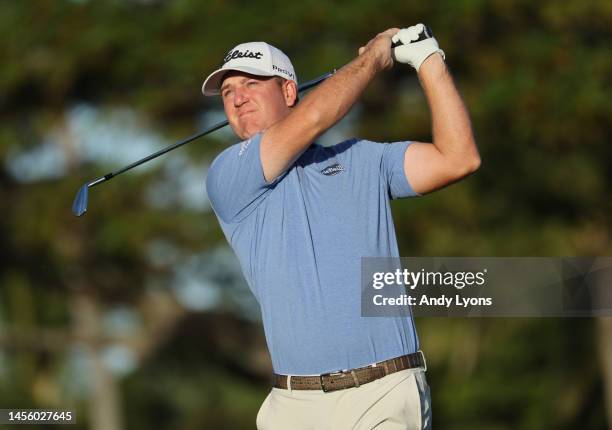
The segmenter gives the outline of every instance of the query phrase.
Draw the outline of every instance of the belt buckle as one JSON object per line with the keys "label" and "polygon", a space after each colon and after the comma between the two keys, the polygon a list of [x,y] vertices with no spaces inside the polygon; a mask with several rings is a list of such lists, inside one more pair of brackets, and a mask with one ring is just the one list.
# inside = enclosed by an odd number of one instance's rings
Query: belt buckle
{"label": "belt buckle", "polygon": [[332,372],[321,374],[319,376],[320,384],[323,392],[327,393],[328,392],[335,391],[334,389],[330,389],[326,388],[324,381],[324,377],[329,377],[334,376],[341,375],[349,372],[340,370],[341,371]]}

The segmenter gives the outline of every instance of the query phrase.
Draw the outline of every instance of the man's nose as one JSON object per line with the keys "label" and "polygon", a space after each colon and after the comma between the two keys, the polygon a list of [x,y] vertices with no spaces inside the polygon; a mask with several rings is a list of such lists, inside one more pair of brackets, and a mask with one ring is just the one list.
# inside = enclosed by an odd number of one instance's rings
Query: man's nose
{"label": "man's nose", "polygon": [[235,89],[234,100],[234,104],[237,108],[243,104],[247,101],[248,101],[248,97],[245,90],[239,87]]}

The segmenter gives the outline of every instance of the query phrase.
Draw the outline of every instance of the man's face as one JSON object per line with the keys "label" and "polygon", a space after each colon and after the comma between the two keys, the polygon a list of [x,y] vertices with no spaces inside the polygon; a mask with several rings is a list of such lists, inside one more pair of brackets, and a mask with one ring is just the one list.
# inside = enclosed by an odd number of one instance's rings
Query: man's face
{"label": "man's face", "polygon": [[246,139],[261,131],[266,129],[283,118],[289,113],[290,109],[281,84],[273,77],[266,77],[251,75],[243,72],[231,71],[223,79],[220,92],[224,105],[225,112],[229,122],[236,135],[242,139]]}

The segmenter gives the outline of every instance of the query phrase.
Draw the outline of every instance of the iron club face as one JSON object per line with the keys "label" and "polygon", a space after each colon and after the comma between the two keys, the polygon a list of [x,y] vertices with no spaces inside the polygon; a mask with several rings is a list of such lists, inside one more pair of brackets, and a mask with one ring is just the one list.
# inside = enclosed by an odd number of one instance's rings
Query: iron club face
{"label": "iron club face", "polygon": [[72,211],[75,216],[81,216],[85,213],[87,209],[88,197],[88,192],[89,184],[84,184],[78,191],[73,203],[72,207]]}

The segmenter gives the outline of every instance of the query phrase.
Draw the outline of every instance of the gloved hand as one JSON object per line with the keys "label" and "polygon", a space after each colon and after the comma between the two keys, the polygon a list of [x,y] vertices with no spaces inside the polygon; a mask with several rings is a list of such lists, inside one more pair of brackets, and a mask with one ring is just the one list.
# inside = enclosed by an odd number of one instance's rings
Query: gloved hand
{"label": "gloved hand", "polygon": [[433,36],[430,29],[423,24],[419,23],[420,24],[399,30],[392,38],[392,51],[395,60],[402,63],[409,64],[415,68],[418,72],[423,61],[431,55],[437,52],[441,54],[442,58],[445,58],[444,52],[440,49],[436,40]]}

